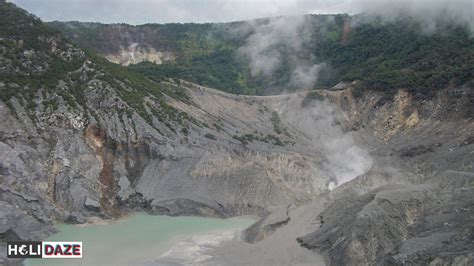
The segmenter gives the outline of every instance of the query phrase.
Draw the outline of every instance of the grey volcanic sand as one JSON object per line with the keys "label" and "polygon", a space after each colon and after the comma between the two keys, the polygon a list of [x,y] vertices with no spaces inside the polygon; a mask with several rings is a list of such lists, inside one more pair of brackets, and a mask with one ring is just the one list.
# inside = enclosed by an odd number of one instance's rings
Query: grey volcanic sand
{"label": "grey volcanic sand", "polygon": [[311,265],[316,266],[325,265],[323,257],[317,253],[300,246],[296,240],[296,236],[300,236],[313,231],[319,227],[319,214],[323,209],[323,202],[316,198],[310,203],[299,207],[287,213],[291,220],[287,224],[280,227],[272,234],[266,237],[262,240],[254,244],[250,244],[238,239],[225,242],[219,247],[210,251],[209,255],[213,257],[207,261],[211,265],[289,265]]}

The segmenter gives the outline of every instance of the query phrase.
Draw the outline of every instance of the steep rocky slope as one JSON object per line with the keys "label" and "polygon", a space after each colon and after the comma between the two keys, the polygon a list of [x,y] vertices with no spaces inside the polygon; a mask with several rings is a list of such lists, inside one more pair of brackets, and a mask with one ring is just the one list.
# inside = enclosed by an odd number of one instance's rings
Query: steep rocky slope
{"label": "steep rocky slope", "polygon": [[[473,122],[472,117],[474,102],[472,86],[441,91],[432,99],[415,99],[409,94],[403,91],[399,92],[392,103],[385,103],[371,112],[365,113],[354,125],[361,131],[371,133],[384,142],[382,146],[372,144],[372,154],[380,158],[386,157],[391,167],[399,163],[397,172],[407,171],[394,180],[382,173],[372,170],[352,182],[339,187],[329,195],[330,200],[325,203],[327,207],[320,215],[319,219],[322,224],[315,232],[298,238],[303,246],[324,251],[327,255],[331,265],[352,264],[362,265],[371,264],[399,264],[418,265],[422,264],[445,265],[471,265],[474,259],[473,240],[474,213],[473,172],[474,162],[472,143]],[[359,111],[370,106],[370,97],[363,97],[363,101],[352,110]]]}
{"label": "steep rocky slope", "polygon": [[[473,225],[473,119],[474,103],[472,85],[441,90],[431,98],[419,98],[404,90],[399,90],[394,99],[387,101],[383,93],[371,91],[354,93],[354,83],[333,89],[265,97],[232,95],[180,80],[168,80],[157,84],[93,56],[72,45],[32,16],[10,4],[0,1],[1,26],[0,37],[0,206],[0,234],[1,252],[8,240],[39,240],[54,232],[53,222],[83,223],[90,217],[114,218],[135,210],[144,210],[155,214],[227,217],[244,214],[260,215],[262,220],[246,231],[244,239],[254,244],[235,242],[217,251],[216,263],[237,263],[236,254],[247,259],[239,263],[314,262],[320,258],[297,245],[296,238],[306,248],[323,251],[328,264],[392,264],[412,263],[468,264],[472,261]],[[254,248],[270,251],[265,255],[253,253]],[[1,263],[5,262],[5,254],[0,252]]]}
{"label": "steep rocky slope", "polygon": [[[292,263],[312,264],[321,261],[316,254],[312,256],[301,251],[296,244],[281,245],[282,239],[289,239],[298,236],[297,240],[302,246],[322,253],[328,265],[418,265],[422,264],[445,265],[471,265],[474,259],[473,240],[473,176],[474,158],[472,146],[474,96],[471,86],[441,91],[432,99],[418,99],[401,89],[393,101],[384,101],[383,94],[367,93],[359,98],[353,96],[351,85],[344,89],[336,91],[316,91],[307,94],[304,101],[309,106],[298,111],[299,116],[305,115],[305,110],[318,110],[318,106],[324,105],[321,100],[330,102],[335,110],[341,111],[337,124],[352,136],[353,141],[368,151],[373,164],[369,170],[351,181],[343,184],[329,192],[322,192],[308,203],[293,207],[275,209],[246,231],[244,236],[251,244],[234,241],[211,253],[215,258],[211,262],[243,265],[254,262],[259,264]],[[306,124],[316,121],[318,116],[307,116]],[[315,99],[313,105],[307,103],[309,99]]]}

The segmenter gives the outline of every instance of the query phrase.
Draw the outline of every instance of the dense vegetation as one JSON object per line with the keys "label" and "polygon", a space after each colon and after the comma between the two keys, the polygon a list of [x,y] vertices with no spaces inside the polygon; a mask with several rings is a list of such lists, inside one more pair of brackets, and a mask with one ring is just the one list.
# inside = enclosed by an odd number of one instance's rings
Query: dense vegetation
{"label": "dense vegetation", "polygon": [[154,81],[159,81],[165,78],[180,78],[236,94],[274,94],[284,91],[300,89],[290,82],[292,69],[302,61],[310,64],[325,63],[313,88],[330,87],[341,81],[359,80],[360,88],[383,91],[389,94],[399,87],[426,94],[438,89],[464,84],[472,80],[474,61],[474,40],[471,36],[468,28],[446,22],[439,24],[434,32],[425,32],[420,22],[407,16],[391,22],[384,22],[376,18],[368,19],[362,15],[350,17],[346,15],[328,16],[307,16],[311,31],[306,31],[302,49],[295,54],[283,50],[281,64],[277,66],[272,76],[251,75],[248,58],[238,56],[237,50],[244,45],[252,30],[239,36],[232,36],[227,33],[228,29],[244,26],[246,22],[236,22],[229,24],[175,24],[131,26],[122,24],[108,25],[93,23],[70,22],[66,23],[55,22],[50,24],[81,45],[94,50],[100,54],[117,50],[118,46],[133,39],[148,43],[159,50],[173,50],[176,54],[176,60],[159,65],[147,62],[129,66],[129,70],[143,75]]}
{"label": "dense vegetation", "polygon": [[[170,123],[179,124],[184,131],[188,125],[187,121],[202,126],[199,122],[185,113],[178,111],[166,103],[163,98],[163,94],[185,102],[189,100],[188,96],[179,84],[159,84],[141,75],[131,72],[126,68],[112,63],[92,51],[85,52],[66,41],[59,31],[53,29],[32,15],[10,3],[0,0],[0,99],[15,113],[10,100],[14,97],[27,107],[31,114],[42,101],[49,107],[56,110],[61,97],[71,108],[86,109],[85,98],[85,93],[90,87],[90,81],[94,80],[106,86],[111,86],[130,107],[118,110],[131,115],[134,109],[152,125],[152,115],[169,127],[173,132],[177,128]],[[153,98],[154,106],[146,106],[145,97]],[[88,110],[93,114],[96,110]]]}
{"label": "dense vegetation", "polygon": [[48,22],[49,26],[60,29],[62,33],[84,48],[94,50],[100,54],[109,52],[113,52],[120,48],[121,45],[128,44],[130,40],[148,43],[155,47],[173,51],[182,44],[179,43],[184,40],[191,34],[198,36],[204,36],[211,28],[213,24],[196,24],[192,23],[186,24],[174,23],[161,25],[159,24],[147,24],[139,26],[133,26],[126,24],[114,24],[86,23],[73,21],[68,23],[58,22]]}
{"label": "dense vegetation", "polygon": [[364,88],[390,92],[394,89],[404,88],[425,94],[437,89],[461,85],[472,80],[474,61],[474,41],[467,28],[448,24],[440,25],[435,32],[424,33],[420,23],[410,18],[405,17],[390,23],[383,23],[379,20],[361,24],[351,30],[348,42],[332,42],[326,39],[317,39],[315,53],[320,60],[329,63],[332,69],[320,78],[319,85],[331,85],[342,80],[346,81],[361,80]]}
{"label": "dense vegetation", "polygon": [[15,94],[22,94],[26,96],[31,96],[39,87],[52,87],[56,85],[58,80],[64,77],[67,73],[80,67],[85,59],[82,52],[63,42],[60,32],[45,25],[36,17],[10,3],[0,1],[0,82],[10,82],[24,86],[23,88],[17,87],[3,88],[1,94],[1,99],[5,101]]}
{"label": "dense vegetation", "polygon": [[178,55],[175,62],[170,62],[160,65],[147,62],[129,67],[134,72],[143,74],[153,80],[158,81],[168,77],[184,79],[230,92],[245,94],[256,94],[256,87],[251,85],[245,80],[250,76],[249,72],[233,54],[241,43],[215,36],[217,32],[215,26],[211,24],[182,24],[176,23],[160,25],[156,24],[148,24],[136,27],[124,24],[115,24],[109,25],[97,23],[91,23],[69,22],[65,23],[57,22],[52,22],[48,24],[60,30],[66,36],[83,48],[94,51],[100,54],[106,54],[116,52],[121,48],[130,46],[130,39],[134,42],[145,43],[162,51],[171,51]]}

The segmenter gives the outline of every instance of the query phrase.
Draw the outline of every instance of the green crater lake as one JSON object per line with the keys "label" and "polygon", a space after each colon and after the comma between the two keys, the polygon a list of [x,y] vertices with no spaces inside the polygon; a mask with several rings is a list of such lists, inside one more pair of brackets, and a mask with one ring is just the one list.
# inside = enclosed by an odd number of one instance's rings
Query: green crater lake
{"label": "green crater lake", "polygon": [[256,221],[250,217],[240,217],[225,219],[194,217],[179,217],[157,216],[139,213],[123,219],[104,224],[73,225],[63,224],[57,225],[58,233],[49,237],[44,241],[83,241],[83,259],[27,259],[24,265],[150,265],[155,264],[165,257],[167,262],[177,262],[185,264],[197,261],[195,257],[204,256],[201,251],[213,246],[218,246],[220,242],[238,237],[241,231]]}

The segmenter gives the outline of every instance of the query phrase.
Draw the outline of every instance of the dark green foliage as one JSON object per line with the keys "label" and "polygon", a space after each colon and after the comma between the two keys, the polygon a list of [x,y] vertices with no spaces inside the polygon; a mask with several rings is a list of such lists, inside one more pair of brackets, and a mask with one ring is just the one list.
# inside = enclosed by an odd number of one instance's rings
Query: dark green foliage
{"label": "dark green foliage", "polygon": [[[333,24],[329,24],[326,31],[315,30],[313,42],[309,43],[307,48],[314,54],[318,62],[326,62],[326,67],[321,72],[316,87],[327,86],[333,86],[341,81],[349,81],[360,80],[359,85],[365,89],[382,91],[389,95],[393,94],[395,90],[402,88],[410,90],[417,94],[429,94],[436,90],[452,86],[458,86],[464,84],[473,78],[474,68],[474,40],[470,35],[469,29],[465,27],[447,24],[441,24],[438,30],[428,33],[423,32],[421,23],[411,18],[404,17],[392,23],[383,23],[374,21],[363,23],[351,29],[345,43],[341,39],[341,28],[343,23],[336,20]],[[285,62],[272,78],[281,78],[272,84],[277,88],[288,83],[288,72],[285,66],[290,66],[291,62]],[[259,91],[263,89],[264,84],[254,82]],[[341,21],[346,18],[340,16]]]}
{"label": "dark green foliage", "polygon": [[315,91],[308,92],[303,100],[302,105],[304,107],[308,106],[313,100],[320,101],[324,101],[325,99],[325,97],[317,90],[313,90]]}
{"label": "dark green foliage", "polygon": [[223,127],[219,124],[215,123],[212,124],[214,127],[218,132],[223,131],[224,131]]}
{"label": "dark green foliage", "polygon": [[166,83],[161,83],[160,86],[162,91],[167,95],[177,100],[179,100],[189,104],[190,102],[190,98],[185,89],[179,85],[170,84]]}
{"label": "dark green foliage", "polygon": [[[67,73],[80,67],[85,59],[82,55],[63,42],[63,39],[58,31],[44,25],[39,19],[23,10],[18,8],[13,4],[0,1],[0,48],[3,48],[2,59],[11,62],[10,67],[5,70],[0,72],[0,80],[3,82],[20,84],[19,88],[3,88],[1,94],[1,98],[4,102],[16,95],[20,94],[29,99],[41,88],[52,88],[57,85],[58,80],[64,78]],[[54,51],[70,52],[71,57],[67,60],[61,57],[59,52]],[[25,55],[26,52],[33,55]]]}
{"label": "dark green foliage", "polygon": [[[128,38],[134,39],[139,43],[145,43],[162,51],[170,51],[176,53],[177,57],[175,62],[166,62],[162,65],[158,65],[148,62],[130,66],[130,70],[143,74],[154,81],[160,81],[166,78],[179,78],[187,80],[203,85],[238,94],[256,94],[256,87],[249,81],[250,73],[246,67],[234,56],[240,42],[230,38],[220,30],[217,30],[214,24],[181,24],[177,23],[167,24],[148,24],[137,27],[124,24],[117,24],[109,25],[97,23],[65,22],[52,22],[48,24],[60,31],[82,47],[95,51],[100,54],[118,53],[121,48],[129,45]],[[127,33],[125,38],[123,32]]]}
{"label": "dark green foliage", "polygon": [[[445,21],[438,23],[436,32],[425,33],[421,22],[409,17],[402,17],[392,22],[383,22],[379,19],[362,15],[351,16],[345,15],[328,16],[324,15],[309,15],[307,19],[310,31],[305,31],[304,41],[300,50],[295,51],[283,46],[277,48],[281,55],[280,62],[272,76],[250,75],[248,58],[238,57],[237,49],[243,46],[252,31],[236,36],[229,34],[227,30],[243,26],[246,22],[237,22],[225,24],[167,24],[161,25],[151,24],[135,27],[127,25],[106,25],[94,23],[81,23],[75,22],[51,24],[80,44],[104,54],[117,51],[118,47],[126,41],[120,34],[126,32],[133,38],[163,50],[176,52],[177,59],[160,65],[145,63],[129,66],[130,70],[142,74],[156,82],[167,78],[180,78],[200,84],[236,94],[276,94],[282,91],[291,91],[299,88],[290,82],[292,71],[296,65],[325,63],[315,87],[331,87],[341,81],[359,80],[360,89],[378,90],[390,95],[397,89],[403,88],[423,94],[429,94],[438,89],[463,84],[472,79],[474,60],[474,42],[467,27],[457,26]],[[348,27],[344,30],[344,25],[350,25],[352,21],[356,26]],[[258,22],[263,23],[268,20],[263,19]]]}
{"label": "dark green foliage", "polygon": [[321,76],[320,84],[331,86],[341,81],[361,80],[360,86],[366,89],[376,90],[391,93],[396,89],[403,88],[419,93],[428,94],[434,90],[463,84],[472,79],[474,63],[474,42],[467,27],[456,26],[442,23],[437,31],[424,34],[421,23],[409,17],[403,17],[391,23],[383,23],[379,21],[374,21],[363,23],[353,28],[349,34],[347,43],[333,42],[327,39],[319,39],[315,41],[320,49],[314,50],[319,60],[329,63],[333,70]]}
{"label": "dark green foliage", "polygon": [[281,134],[283,133],[288,136],[290,136],[290,135],[287,130],[287,128],[283,125],[281,123],[280,117],[276,111],[274,111],[272,112],[272,116],[270,119],[271,123],[272,122],[274,129],[274,130],[277,134]]}
{"label": "dark green foliage", "polygon": [[123,99],[136,110],[143,117],[151,124],[151,118],[145,107],[145,97],[152,97],[159,103],[159,107],[148,107],[153,114],[173,131],[176,129],[168,121],[174,121],[183,126],[185,125],[185,121],[189,121],[194,122],[192,118],[188,116],[186,112],[180,112],[165,102],[163,98],[163,94],[185,102],[189,101],[189,97],[182,87],[166,84],[159,84],[141,75],[131,72],[125,67],[115,64],[109,62],[103,58],[90,54],[99,67],[103,69],[105,74],[101,77],[117,89]]}
{"label": "dark green foliage", "polygon": [[251,142],[257,139],[256,136],[255,136],[251,134],[245,134],[240,136],[238,135],[234,135],[233,138],[239,141],[243,144],[246,145]]}
{"label": "dark green foliage", "polygon": [[191,81],[198,84],[219,89],[228,92],[238,94],[256,94],[256,88],[247,82],[249,78],[250,74],[246,69],[241,69],[235,59],[232,55],[232,51],[228,50],[226,51],[216,51],[211,54],[194,58],[184,62],[166,63],[159,65],[147,62],[129,66],[132,71],[142,74],[156,81],[160,81],[166,78],[177,78]]}
{"label": "dark green foliage", "polygon": [[274,129],[274,130],[277,134],[281,134],[282,133],[281,124],[280,118],[277,112],[275,111],[272,112],[272,117],[270,119],[271,123],[272,122]]}
{"label": "dark green foliage", "polygon": [[246,145],[254,141],[259,141],[267,143],[271,143],[275,145],[282,146],[286,145],[278,138],[279,137],[269,134],[265,135],[256,133],[256,134],[233,135],[233,138],[239,141],[243,144]]}
{"label": "dark green foliage", "polygon": [[216,140],[215,136],[213,134],[207,133],[203,136],[205,137],[212,140]]}
{"label": "dark green foliage", "polygon": [[[198,124],[196,120],[185,113],[177,110],[165,102],[163,95],[167,95],[178,100],[189,102],[189,97],[184,89],[179,86],[168,84],[159,84],[139,74],[131,72],[125,67],[111,63],[91,50],[85,52],[68,43],[59,32],[44,24],[38,19],[12,4],[0,0],[0,49],[3,53],[1,59],[9,64],[0,73],[0,80],[7,85],[2,87],[1,98],[6,103],[13,95],[17,97],[27,109],[31,111],[35,109],[37,104],[34,98],[39,89],[53,96],[44,104],[52,110],[57,109],[59,99],[62,98],[67,104],[68,108],[82,108],[86,109],[84,91],[89,89],[88,83],[92,78],[97,79],[99,86],[112,87],[131,108],[122,109],[118,110],[121,115],[127,114],[130,118],[133,111],[138,112],[152,126],[154,116],[174,132],[177,124],[184,128],[188,121]],[[80,69],[82,65],[87,65],[88,70]],[[93,115],[94,110],[87,110]],[[146,97],[151,100],[147,104]]]}
{"label": "dark green foliage", "polygon": [[2,38],[14,36],[16,40],[22,39],[25,48],[47,48],[44,43],[38,41],[38,37],[43,36],[48,36],[57,35],[58,31],[52,29],[44,25],[38,18],[22,9],[17,8],[14,4],[3,1],[0,1],[0,35]]}
{"label": "dark green foliage", "polygon": [[[211,28],[213,24],[199,24],[193,23],[183,24],[179,23],[161,24],[146,24],[138,27],[125,24],[108,24],[71,21],[69,22],[56,22],[48,22],[48,25],[59,30],[66,36],[84,48],[96,51],[101,54],[106,54],[116,52],[122,47],[126,48],[129,44],[128,40],[133,39],[140,43],[147,43],[154,47],[160,47],[161,50],[174,51],[178,48],[187,44],[183,40],[192,38],[197,39],[207,34]],[[193,44],[189,44],[194,49],[198,48]]]}

